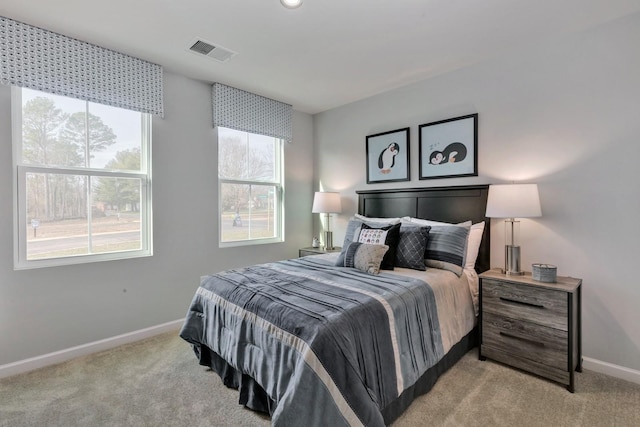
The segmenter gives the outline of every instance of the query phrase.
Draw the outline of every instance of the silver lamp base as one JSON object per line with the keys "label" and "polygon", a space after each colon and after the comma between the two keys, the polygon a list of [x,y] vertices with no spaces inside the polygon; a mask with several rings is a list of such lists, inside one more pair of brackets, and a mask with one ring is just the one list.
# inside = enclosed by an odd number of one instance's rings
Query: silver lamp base
{"label": "silver lamp base", "polygon": [[332,250],[334,249],[333,244],[333,233],[330,231],[326,231],[324,232],[325,242],[325,250]]}
{"label": "silver lamp base", "polygon": [[505,245],[505,275],[512,275],[517,276],[525,274],[521,269],[520,246]]}

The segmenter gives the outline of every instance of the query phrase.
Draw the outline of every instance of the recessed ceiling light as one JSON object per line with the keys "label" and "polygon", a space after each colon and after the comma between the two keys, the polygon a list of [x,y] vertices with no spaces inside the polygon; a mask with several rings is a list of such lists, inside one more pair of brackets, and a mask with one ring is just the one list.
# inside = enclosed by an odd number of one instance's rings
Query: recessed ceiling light
{"label": "recessed ceiling light", "polygon": [[300,7],[302,3],[302,0],[280,0],[281,4],[285,7],[290,9],[294,9]]}

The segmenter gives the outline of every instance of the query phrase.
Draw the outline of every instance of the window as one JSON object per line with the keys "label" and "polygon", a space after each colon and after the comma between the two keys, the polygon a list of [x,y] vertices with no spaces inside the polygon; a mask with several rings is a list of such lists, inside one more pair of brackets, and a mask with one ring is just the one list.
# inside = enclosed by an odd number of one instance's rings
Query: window
{"label": "window", "polygon": [[12,100],[14,165],[16,181],[15,210],[16,214],[15,267],[19,269],[71,264],[152,255],[151,237],[150,126],[151,115],[28,89],[14,87]]}
{"label": "window", "polygon": [[283,141],[277,138],[218,127],[219,214],[220,247],[248,244],[279,242],[283,241]]}

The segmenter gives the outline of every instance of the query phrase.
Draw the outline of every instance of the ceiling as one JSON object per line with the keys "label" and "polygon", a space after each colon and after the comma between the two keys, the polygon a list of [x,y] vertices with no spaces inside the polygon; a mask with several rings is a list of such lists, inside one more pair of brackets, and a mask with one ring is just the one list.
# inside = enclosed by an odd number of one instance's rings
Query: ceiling
{"label": "ceiling", "polygon": [[[297,110],[313,114],[517,50],[640,12],[640,0],[305,0],[299,9],[283,8],[278,0],[1,0],[0,15],[125,53],[162,65],[166,70],[207,82],[219,82],[291,104]],[[187,49],[198,38],[238,53],[224,64],[191,52]]]}

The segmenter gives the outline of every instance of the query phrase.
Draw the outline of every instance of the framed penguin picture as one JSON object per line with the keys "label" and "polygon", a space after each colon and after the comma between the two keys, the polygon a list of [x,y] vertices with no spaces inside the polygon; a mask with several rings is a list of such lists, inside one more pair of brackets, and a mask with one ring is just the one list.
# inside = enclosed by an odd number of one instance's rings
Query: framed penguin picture
{"label": "framed penguin picture", "polygon": [[420,167],[419,180],[471,176],[477,176],[477,150],[478,142],[477,138],[478,120],[478,114],[464,116],[425,124],[419,126],[419,163]]}
{"label": "framed penguin picture", "polygon": [[406,181],[410,180],[409,146],[409,128],[405,128],[367,136],[366,141],[367,184],[377,183]]}

